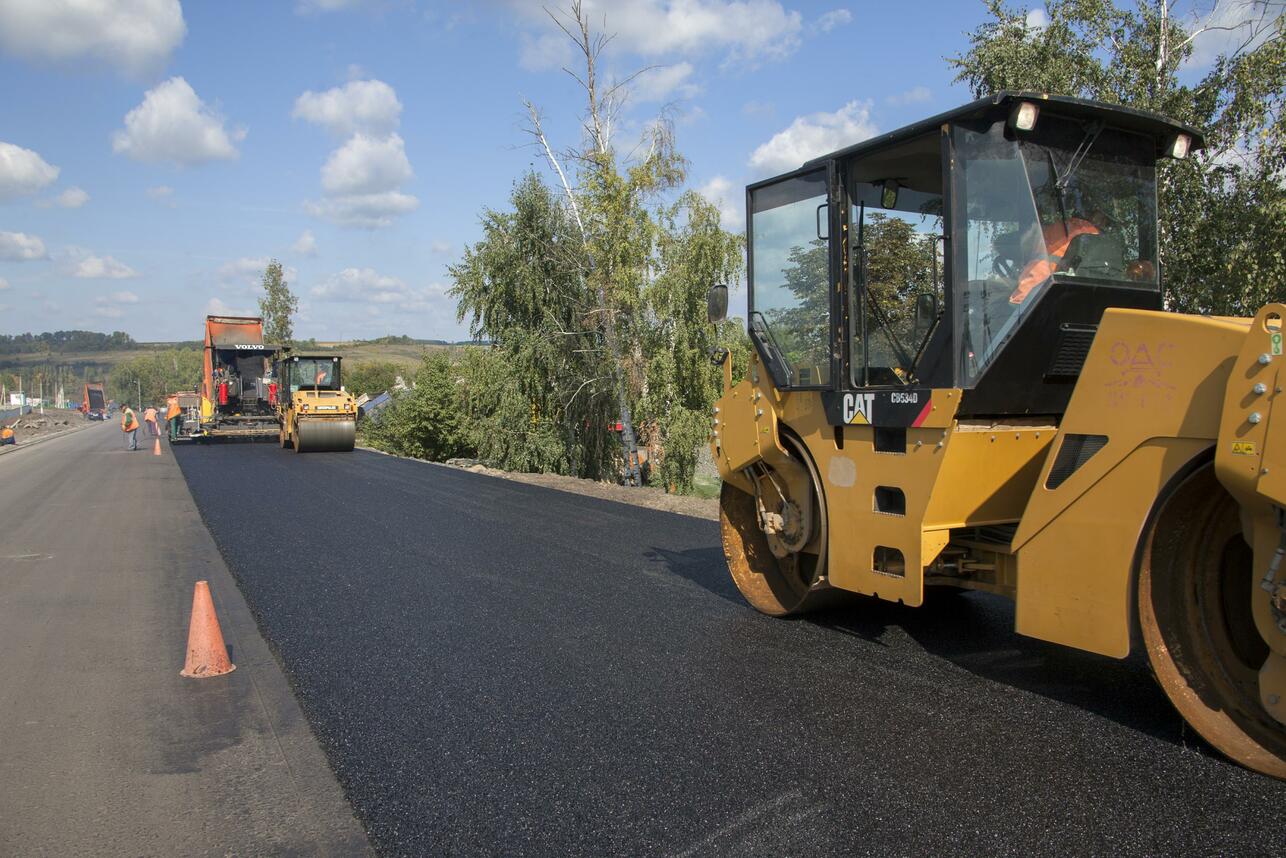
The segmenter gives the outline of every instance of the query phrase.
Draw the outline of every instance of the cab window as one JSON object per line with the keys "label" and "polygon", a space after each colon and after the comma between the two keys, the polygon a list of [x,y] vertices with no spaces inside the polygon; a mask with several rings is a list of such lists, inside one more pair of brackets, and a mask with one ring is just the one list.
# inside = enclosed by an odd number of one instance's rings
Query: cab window
{"label": "cab window", "polygon": [[828,386],[831,379],[829,260],[827,237],[827,201],[825,169],[751,190],[751,211],[750,332],[771,363],[779,363],[788,387]]}

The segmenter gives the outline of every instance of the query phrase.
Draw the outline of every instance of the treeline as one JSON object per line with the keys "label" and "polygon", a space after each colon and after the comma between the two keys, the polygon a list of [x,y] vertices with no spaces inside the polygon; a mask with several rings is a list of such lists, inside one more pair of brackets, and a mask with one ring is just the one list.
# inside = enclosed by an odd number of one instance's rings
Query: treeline
{"label": "treeline", "polygon": [[73,353],[135,349],[139,346],[127,333],[118,331],[110,334],[79,330],[45,332],[40,334],[26,333],[14,335],[0,335],[0,354],[40,353]]}
{"label": "treeline", "polygon": [[177,391],[199,389],[203,354],[200,349],[173,349],[140,355],[117,364],[111,371],[107,386],[108,396],[116,401],[138,405],[141,396],[142,406],[163,404],[167,395]]}

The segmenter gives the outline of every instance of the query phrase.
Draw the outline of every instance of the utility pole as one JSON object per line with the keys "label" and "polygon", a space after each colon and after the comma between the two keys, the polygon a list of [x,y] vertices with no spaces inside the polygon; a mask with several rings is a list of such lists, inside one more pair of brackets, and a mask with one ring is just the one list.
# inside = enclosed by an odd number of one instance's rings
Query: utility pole
{"label": "utility pole", "polygon": [[141,412],[142,409],[141,402],[141,379],[136,378],[136,384],[138,392],[138,408]]}

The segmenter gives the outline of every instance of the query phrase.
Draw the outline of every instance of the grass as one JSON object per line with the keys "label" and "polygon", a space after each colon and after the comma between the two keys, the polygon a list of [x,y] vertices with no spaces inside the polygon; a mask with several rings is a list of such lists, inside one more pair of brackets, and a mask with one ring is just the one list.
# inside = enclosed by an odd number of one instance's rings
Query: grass
{"label": "grass", "polygon": [[694,476],[692,496],[703,498],[718,498],[721,491],[722,481],[718,475],[706,475],[698,473]]}

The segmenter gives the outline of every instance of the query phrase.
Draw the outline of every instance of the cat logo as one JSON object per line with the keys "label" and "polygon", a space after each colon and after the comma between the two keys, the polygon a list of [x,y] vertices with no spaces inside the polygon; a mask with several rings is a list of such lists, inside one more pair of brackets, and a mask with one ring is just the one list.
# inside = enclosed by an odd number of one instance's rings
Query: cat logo
{"label": "cat logo", "polygon": [[872,424],[874,393],[845,393],[843,400],[843,419],[846,424],[868,425]]}
{"label": "cat logo", "polygon": [[1252,442],[1234,442],[1232,445],[1232,453],[1239,455],[1256,455],[1256,445]]}

